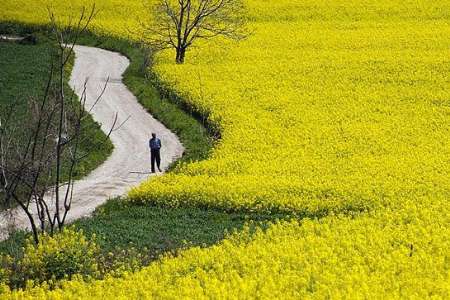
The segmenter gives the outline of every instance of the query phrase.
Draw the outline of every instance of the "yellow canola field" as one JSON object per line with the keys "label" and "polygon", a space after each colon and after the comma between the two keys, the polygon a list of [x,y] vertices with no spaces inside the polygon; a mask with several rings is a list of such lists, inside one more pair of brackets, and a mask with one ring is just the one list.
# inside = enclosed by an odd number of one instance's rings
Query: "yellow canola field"
{"label": "yellow canola field", "polygon": [[[210,116],[209,120],[221,129],[222,138],[208,160],[186,165],[171,174],[145,184],[130,193],[131,200],[172,205],[189,204],[227,209],[272,210],[294,211],[309,215],[323,215],[331,211],[359,211],[394,202],[401,195],[415,195],[449,188],[450,159],[448,55],[450,27],[448,23],[449,1],[332,1],[254,1],[248,1],[251,36],[240,44],[217,41],[202,45],[188,53],[187,62],[184,66],[175,65],[172,51],[160,57],[156,70],[162,80],[202,112]],[[12,19],[33,23],[44,22],[47,18],[45,8],[48,4],[59,16],[76,15],[82,5],[88,5],[92,1],[44,1],[7,0],[0,14],[2,20]],[[108,0],[97,4],[101,11],[95,22],[96,30],[123,36],[142,14],[142,2],[137,0],[129,1]]]}
{"label": "yellow canola field", "polygon": [[[80,281],[66,282],[61,289],[49,292],[45,287],[23,292],[5,293],[4,296],[19,299],[245,299],[253,298],[264,299],[393,299],[397,298],[414,299],[449,299],[449,263],[450,231],[448,225],[450,212],[448,205],[440,206],[438,202],[430,204],[428,199],[414,199],[414,201],[405,201],[404,207],[397,212],[383,211],[351,220],[346,217],[325,217],[319,221],[305,220],[300,223],[294,221],[275,224],[265,233],[258,231],[254,237],[246,231],[234,235],[217,245],[206,249],[196,248],[185,251],[177,258],[164,258],[137,273],[128,275],[122,279],[108,279],[87,284]],[[443,208],[442,214],[435,213]]]}
{"label": "yellow canola field", "polygon": [[319,216],[331,212],[363,211],[396,203],[401,196],[410,197],[440,191],[447,193],[450,186],[450,135],[448,57],[450,27],[444,10],[448,3],[423,1],[310,1],[249,1],[252,36],[246,41],[239,44],[217,42],[204,45],[188,53],[187,62],[183,67],[173,64],[173,53],[166,53],[155,67],[160,78],[203,112],[210,115],[210,121],[221,128],[222,138],[208,160],[187,165],[170,174],[134,189],[130,194],[131,200],[169,205],[194,205],[232,209],[296,211],[299,215]]}
{"label": "yellow canola field", "polygon": [[[450,297],[450,257],[448,240],[450,223],[450,84],[448,77],[450,66],[450,1],[345,0],[247,0],[252,36],[240,43],[214,41],[188,52],[185,66],[174,65],[174,53],[160,54],[155,69],[160,79],[209,117],[210,121],[221,129],[222,138],[207,160],[181,166],[172,173],[144,184],[130,192],[131,201],[172,206],[193,205],[231,210],[284,211],[303,216],[326,218],[273,225],[267,233],[261,232],[251,239],[245,232],[211,248],[187,250],[180,258],[166,258],[123,280],[110,279],[89,284],[78,282],[67,283],[65,289],[45,295],[80,298],[90,295],[118,295],[120,291],[136,297],[226,297],[233,298],[281,296],[324,298],[357,297],[375,298],[388,297]],[[120,35],[126,34],[126,26],[135,26],[133,15],[140,15],[141,1],[105,0],[98,4],[102,11],[96,22],[97,30]],[[68,9],[65,1],[44,1],[6,0],[6,10],[0,10],[0,19],[39,23],[45,20],[45,13],[35,13],[43,3],[49,3],[62,13]],[[42,298],[46,291],[38,289],[25,294]],[[71,11],[83,2],[71,1]],[[363,215],[353,216],[358,211],[367,211]]]}

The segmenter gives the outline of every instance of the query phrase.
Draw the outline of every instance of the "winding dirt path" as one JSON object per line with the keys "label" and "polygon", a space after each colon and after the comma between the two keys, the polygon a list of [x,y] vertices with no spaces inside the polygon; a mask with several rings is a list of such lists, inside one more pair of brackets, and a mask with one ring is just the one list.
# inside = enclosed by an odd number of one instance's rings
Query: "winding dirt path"
{"label": "winding dirt path", "polygon": [[[162,168],[166,169],[169,164],[181,156],[184,149],[177,136],[156,120],[140,105],[135,97],[122,82],[122,75],[129,65],[129,59],[117,53],[96,48],[81,46],[75,46],[75,62],[70,81],[70,85],[80,98],[84,84],[88,78],[86,93],[87,93],[87,107],[91,107],[103,88],[108,77],[109,81],[105,92],[101,100],[97,103],[92,112],[93,118],[101,125],[103,131],[108,132],[113,124],[115,113],[118,113],[118,125],[127,120],[122,127],[111,135],[114,151],[107,161],[83,179],[75,182],[72,208],[68,216],[68,222],[89,215],[98,207],[110,198],[125,194],[129,189],[147,179],[149,175],[150,165],[150,158],[148,146],[148,140],[152,132],[156,132],[162,141]],[[18,209],[8,212],[3,212],[0,216],[0,240],[7,236],[7,229],[13,226],[23,229],[28,228],[28,220],[23,212]]]}

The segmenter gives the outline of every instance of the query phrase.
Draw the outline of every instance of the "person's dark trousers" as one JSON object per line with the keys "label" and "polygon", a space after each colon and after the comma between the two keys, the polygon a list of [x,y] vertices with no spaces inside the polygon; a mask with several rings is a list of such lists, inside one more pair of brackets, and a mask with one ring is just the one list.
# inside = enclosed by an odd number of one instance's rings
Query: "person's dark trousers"
{"label": "person's dark trousers", "polygon": [[155,173],[155,161],[158,169],[159,171],[160,169],[160,165],[161,161],[160,150],[158,149],[152,149],[151,152],[151,169],[152,173]]}

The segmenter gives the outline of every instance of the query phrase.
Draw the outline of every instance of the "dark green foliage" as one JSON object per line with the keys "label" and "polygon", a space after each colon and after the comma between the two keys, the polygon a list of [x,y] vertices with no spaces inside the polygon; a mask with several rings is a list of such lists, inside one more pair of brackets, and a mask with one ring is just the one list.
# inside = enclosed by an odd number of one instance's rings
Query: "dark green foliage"
{"label": "dark green foliage", "polygon": [[49,44],[42,43],[35,46],[31,45],[20,45],[16,43],[6,42],[0,42],[0,112],[5,110],[8,105],[15,101],[19,102],[20,104],[24,105],[29,97],[39,97],[43,95],[45,90],[46,80],[48,79],[50,58]]}
{"label": "dark green foliage", "polygon": [[26,239],[30,236],[30,234],[24,231],[15,231],[9,238],[3,241],[0,241],[0,254],[3,254],[8,255],[15,258],[16,259],[20,259],[23,255],[23,248],[25,244]]}
{"label": "dark green foliage", "polygon": [[134,247],[138,249],[146,248],[153,257],[165,251],[171,251],[188,246],[207,246],[215,243],[222,239],[227,232],[241,229],[245,222],[252,220],[259,222],[273,220],[273,216],[253,215],[242,213],[227,213],[216,210],[204,210],[197,208],[165,208],[154,206],[140,206],[128,203],[119,199],[113,199],[97,209],[94,217],[79,220],[74,223],[77,228],[81,228],[87,235],[96,234],[99,244],[104,251],[112,251],[117,247],[121,248]]}

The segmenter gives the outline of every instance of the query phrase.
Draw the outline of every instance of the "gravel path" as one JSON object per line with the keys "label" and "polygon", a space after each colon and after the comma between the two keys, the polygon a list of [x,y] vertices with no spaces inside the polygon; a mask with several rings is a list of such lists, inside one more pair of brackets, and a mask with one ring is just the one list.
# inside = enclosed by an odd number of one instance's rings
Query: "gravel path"
{"label": "gravel path", "polygon": [[[101,100],[92,111],[93,118],[102,125],[102,130],[108,132],[112,125],[115,113],[118,113],[118,124],[128,119],[122,127],[111,135],[114,151],[107,161],[85,178],[75,183],[72,208],[68,217],[69,222],[82,217],[90,215],[97,207],[113,197],[125,194],[130,188],[140,183],[148,178],[150,169],[150,159],[148,145],[148,140],[152,132],[156,132],[162,141],[162,168],[166,169],[169,164],[181,156],[184,149],[177,136],[156,120],[140,105],[135,97],[122,82],[122,75],[129,64],[129,60],[120,54],[96,48],[81,46],[75,46],[75,52],[76,56],[70,84],[73,90],[80,96],[85,80],[88,79],[87,88],[87,107],[91,106],[101,91],[108,77],[110,78],[106,91]],[[0,239],[6,237],[7,227],[28,228],[28,218],[18,209],[8,212],[3,212],[0,216]]]}

